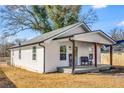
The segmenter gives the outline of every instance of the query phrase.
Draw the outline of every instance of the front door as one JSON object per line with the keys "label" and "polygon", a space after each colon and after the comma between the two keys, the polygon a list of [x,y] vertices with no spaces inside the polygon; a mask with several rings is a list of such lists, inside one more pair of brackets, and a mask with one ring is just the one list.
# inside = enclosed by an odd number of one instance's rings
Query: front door
{"label": "front door", "polygon": [[[78,49],[79,48],[75,47],[75,65],[78,65]],[[72,66],[73,62],[72,54],[69,54],[69,66]]]}

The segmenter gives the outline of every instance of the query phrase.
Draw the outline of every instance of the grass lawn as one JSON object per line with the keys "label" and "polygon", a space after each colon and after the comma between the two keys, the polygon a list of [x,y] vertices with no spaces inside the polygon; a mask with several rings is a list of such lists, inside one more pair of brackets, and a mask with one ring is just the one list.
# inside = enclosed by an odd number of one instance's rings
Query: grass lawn
{"label": "grass lawn", "polygon": [[93,87],[93,88],[97,87],[101,88],[108,87],[124,87],[124,73],[118,73],[102,74],[98,73],[82,74],[78,74],[74,75],[70,74],[57,73],[45,74],[41,74],[32,72],[17,68],[8,66],[0,66],[0,76],[4,75],[2,74],[4,73],[8,78],[16,87],[21,88],[28,88],[28,87],[32,88],[37,87],[37,88],[41,87],[41,88],[45,87],[46,88],[50,88],[55,87],[53,88],[62,87],[60,88],[68,87],[66,88],[73,87],[86,87],[90,88]]}

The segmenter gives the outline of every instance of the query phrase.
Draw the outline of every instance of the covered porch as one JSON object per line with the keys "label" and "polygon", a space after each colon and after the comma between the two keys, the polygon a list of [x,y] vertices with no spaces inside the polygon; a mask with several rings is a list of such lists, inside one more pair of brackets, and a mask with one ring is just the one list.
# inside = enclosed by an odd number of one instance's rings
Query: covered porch
{"label": "covered porch", "polygon": [[[73,56],[73,62],[72,69],[72,73],[77,73],[92,72],[98,72],[102,70],[107,70],[111,68],[112,64],[112,45],[114,42],[112,39],[103,32],[98,31],[96,32],[87,33],[83,34],[76,35],[72,38],[73,52],[72,50]],[[75,64],[75,41],[79,41],[91,43],[93,44],[93,52],[94,64],[92,64],[88,66],[84,66],[76,67]],[[101,56],[98,55],[101,54],[101,49],[99,46],[100,46],[101,45],[109,45],[110,53],[110,64],[106,65],[107,64],[98,64],[98,60]],[[98,46],[100,48],[98,50]]]}
{"label": "covered porch", "polygon": [[[79,34],[75,35],[71,37],[69,37],[69,41],[71,41],[72,47],[71,52],[72,50],[71,54],[72,52],[71,56],[72,54],[71,58],[72,64],[68,66],[62,66],[57,68],[57,69],[59,72],[70,73],[74,73],[72,74],[79,73],[95,72],[103,71],[101,70],[107,70],[111,68],[112,64],[112,46],[114,42],[111,38],[104,33],[99,31],[95,32],[94,32]],[[83,66],[79,60],[78,60],[78,64],[77,65],[77,60],[76,55],[77,57],[77,53],[81,52],[80,55],[79,59],[82,57],[87,57],[88,59],[87,63],[88,61],[89,63],[89,58],[90,58],[85,51],[89,53],[88,49],[87,51],[84,50],[88,48],[86,48],[82,50],[82,48],[83,47],[87,47],[88,46],[84,46],[83,42],[84,43],[90,44],[90,48],[92,48],[92,53],[89,54],[92,54],[92,58],[93,57],[91,62],[93,63],[89,64],[88,62],[88,65],[83,64]],[[102,45],[108,45],[110,50],[110,58],[109,63],[111,64],[102,64],[101,65],[100,60],[101,55],[100,57],[101,50],[100,50]],[[82,47],[80,47],[79,51],[75,51],[77,46],[78,47],[81,46],[82,46]],[[76,43],[80,42],[80,45]],[[68,60],[69,62],[70,64],[70,59]],[[81,43],[82,41],[82,45]]]}

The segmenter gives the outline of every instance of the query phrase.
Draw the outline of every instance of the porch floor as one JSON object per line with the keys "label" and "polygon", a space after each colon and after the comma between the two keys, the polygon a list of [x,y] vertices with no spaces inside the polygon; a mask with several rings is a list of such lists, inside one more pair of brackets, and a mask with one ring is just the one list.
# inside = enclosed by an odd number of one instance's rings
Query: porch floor
{"label": "porch floor", "polygon": [[[78,73],[87,73],[91,72],[89,73],[93,72],[97,72],[107,70],[111,68],[111,65],[104,64],[100,64],[96,67],[95,68],[94,64],[90,66],[75,66],[75,71],[73,72]],[[57,70],[58,72],[67,73],[72,73],[72,67],[68,67],[67,66],[63,67],[58,67]]]}

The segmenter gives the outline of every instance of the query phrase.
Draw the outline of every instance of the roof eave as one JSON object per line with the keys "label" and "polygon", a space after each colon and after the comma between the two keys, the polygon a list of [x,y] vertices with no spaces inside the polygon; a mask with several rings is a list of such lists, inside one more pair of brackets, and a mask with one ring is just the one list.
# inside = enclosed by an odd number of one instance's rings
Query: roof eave
{"label": "roof eave", "polygon": [[43,43],[42,40],[41,42],[37,42],[28,44],[16,46],[8,48],[9,49],[17,48],[22,47],[33,45],[40,44],[38,43]]}

